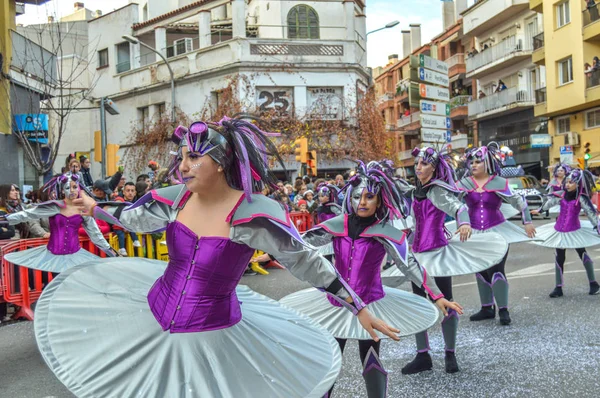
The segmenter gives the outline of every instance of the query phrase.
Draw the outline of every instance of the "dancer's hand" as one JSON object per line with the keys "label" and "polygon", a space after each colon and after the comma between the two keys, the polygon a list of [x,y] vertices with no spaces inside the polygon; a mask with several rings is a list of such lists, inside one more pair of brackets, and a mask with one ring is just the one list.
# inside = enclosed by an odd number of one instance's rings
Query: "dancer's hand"
{"label": "dancer's hand", "polygon": [[449,315],[448,314],[448,309],[452,309],[458,313],[459,315],[463,315],[463,310],[462,306],[458,303],[454,302],[452,302],[444,298],[439,298],[435,303],[445,316]]}
{"label": "dancer's hand", "polygon": [[91,213],[92,208],[96,205],[96,201],[85,193],[86,192],[81,192],[80,197],[74,200],[73,199],[73,204],[79,208],[81,214],[85,216],[93,216]]}
{"label": "dancer's hand", "polygon": [[472,231],[471,227],[472,226],[464,224],[466,225],[461,225],[455,233],[456,234],[460,234],[460,240],[461,242],[465,242],[467,240],[471,237]]}
{"label": "dancer's hand", "polygon": [[539,215],[540,213],[540,211],[538,210],[531,210],[530,213],[532,215]]}
{"label": "dancer's hand", "polygon": [[536,235],[536,230],[534,225],[532,224],[526,224],[525,226],[525,230],[528,237],[530,238],[534,238]]}
{"label": "dancer's hand", "polygon": [[375,332],[376,330],[396,341],[399,341],[399,337],[396,335],[401,331],[386,324],[386,323],[375,317],[369,312],[367,308],[362,308],[358,313],[358,319],[361,325],[371,336],[374,341],[378,342],[380,339]]}

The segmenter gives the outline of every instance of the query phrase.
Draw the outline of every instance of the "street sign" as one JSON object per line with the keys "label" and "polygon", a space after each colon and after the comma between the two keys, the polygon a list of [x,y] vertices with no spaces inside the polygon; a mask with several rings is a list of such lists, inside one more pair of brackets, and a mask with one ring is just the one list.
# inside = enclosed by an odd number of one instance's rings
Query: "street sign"
{"label": "street sign", "polygon": [[451,119],[447,117],[441,116],[422,114],[420,114],[421,123],[422,127],[429,128],[446,129],[450,129],[452,125],[451,123]]}
{"label": "street sign", "polygon": [[437,115],[444,116],[450,116],[450,105],[447,103],[430,101],[424,100],[420,100],[420,107],[421,113]]}
{"label": "street sign", "polygon": [[531,148],[542,148],[551,147],[552,145],[552,138],[553,137],[548,134],[531,134],[530,137],[530,142]]}
{"label": "street sign", "polygon": [[572,146],[560,146],[560,161],[561,163],[572,164],[573,162],[573,150]]}
{"label": "street sign", "polygon": [[419,58],[419,65],[422,67],[439,72],[445,73],[447,75],[449,69],[447,63],[443,61],[440,61],[420,53]]}
{"label": "street sign", "polygon": [[433,71],[420,67],[418,70],[418,74],[419,80],[426,82],[448,87],[450,82],[447,73],[445,74]]}
{"label": "street sign", "polygon": [[448,137],[451,137],[451,132],[448,130],[444,130],[428,128],[421,128],[421,140],[424,142],[432,142],[437,143],[448,142]]}
{"label": "street sign", "polygon": [[450,98],[449,93],[449,89],[447,88],[438,87],[424,84],[419,84],[419,92],[421,97],[431,99],[445,101],[449,101]]}

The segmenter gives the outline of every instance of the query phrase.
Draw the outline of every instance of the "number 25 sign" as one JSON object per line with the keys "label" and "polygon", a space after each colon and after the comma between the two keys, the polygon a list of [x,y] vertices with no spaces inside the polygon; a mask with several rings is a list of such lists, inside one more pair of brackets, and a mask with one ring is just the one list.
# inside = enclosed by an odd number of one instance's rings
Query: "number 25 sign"
{"label": "number 25 sign", "polygon": [[261,112],[269,111],[274,109],[279,113],[287,113],[292,111],[293,107],[293,88],[269,87],[268,88],[262,87],[257,88],[257,106]]}

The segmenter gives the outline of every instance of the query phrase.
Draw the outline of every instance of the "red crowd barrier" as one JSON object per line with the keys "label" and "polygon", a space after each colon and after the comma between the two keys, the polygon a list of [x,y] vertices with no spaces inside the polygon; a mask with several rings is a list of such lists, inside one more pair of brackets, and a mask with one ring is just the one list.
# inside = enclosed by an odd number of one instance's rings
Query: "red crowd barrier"
{"label": "red crowd barrier", "polygon": [[[21,251],[48,244],[48,239],[22,239],[24,240],[4,241],[0,247],[0,302],[4,302],[12,304],[20,308],[13,316],[14,319],[24,318],[29,320],[33,320],[33,311],[30,306],[40,297],[43,287],[53,279],[52,273],[30,269],[12,264],[4,259],[5,254],[17,251]],[[80,237],[80,244],[82,248],[102,257],[107,256],[93,244],[88,237]],[[30,284],[30,275],[32,279]]]}
{"label": "red crowd barrier", "polygon": [[289,214],[292,221],[300,233],[306,232],[309,229],[313,227],[314,221],[313,217],[310,213],[298,212],[290,212]]}

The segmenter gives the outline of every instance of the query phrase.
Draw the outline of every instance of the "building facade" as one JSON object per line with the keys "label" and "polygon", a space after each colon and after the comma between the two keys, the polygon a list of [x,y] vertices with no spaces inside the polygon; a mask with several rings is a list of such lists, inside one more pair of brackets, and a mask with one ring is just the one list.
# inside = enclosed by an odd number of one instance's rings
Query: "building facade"
{"label": "building facade", "polygon": [[530,0],[529,5],[532,10],[537,12],[543,23],[543,33],[538,38],[537,47],[532,56],[533,61],[540,65],[545,65],[546,73],[546,87],[539,93],[534,115],[549,118],[549,131],[553,138],[553,145],[550,155],[551,161],[556,162],[560,159],[560,147],[570,145],[573,150],[573,164],[577,165],[577,159],[583,159],[587,142],[590,156],[588,167],[600,167],[600,65],[594,68],[594,58],[600,56],[600,17],[596,6],[588,8],[585,1],[575,0],[560,1],[546,0]]}

